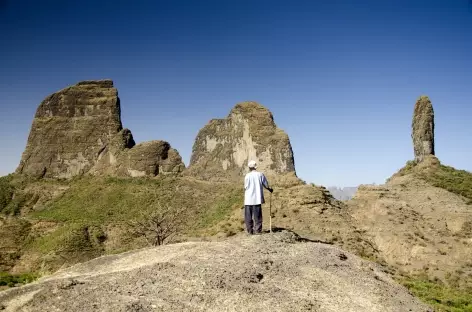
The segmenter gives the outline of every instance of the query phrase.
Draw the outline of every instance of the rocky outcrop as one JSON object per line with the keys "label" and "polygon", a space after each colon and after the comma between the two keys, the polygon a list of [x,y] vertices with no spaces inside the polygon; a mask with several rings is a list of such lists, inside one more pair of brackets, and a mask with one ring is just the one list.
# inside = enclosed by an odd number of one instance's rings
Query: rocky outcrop
{"label": "rocky outcrop", "polygon": [[303,240],[294,233],[284,231],[267,235],[251,237],[239,235],[227,240],[208,242],[190,242],[137,250],[121,254],[105,256],[64,269],[50,276],[44,277],[37,282],[0,292],[0,307],[7,311],[220,311],[348,311],[356,312],[373,311],[432,311],[428,306],[422,303],[405,288],[394,281],[384,268],[333,246]]}
{"label": "rocky outcrop", "polygon": [[412,135],[415,159],[417,162],[421,162],[427,155],[435,155],[434,136],[434,112],[432,104],[430,100],[427,96],[421,96],[417,101],[414,110],[412,125]]}
{"label": "rocky outcrop", "polygon": [[[185,168],[183,161],[177,150],[173,149],[167,141],[153,141],[145,142],[135,145],[131,132],[127,129],[123,129],[110,140],[110,144],[102,150],[95,165],[90,172],[94,175],[131,176],[132,177],[155,176],[159,174],[177,174],[183,171]],[[122,148],[127,145],[133,145],[133,148]]]}
{"label": "rocky outcrop", "polygon": [[120,101],[117,90],[113,85],[113,80],[96,80],[80,82],[48,96],[39,106],[36,113],[25,150],[16,173],[49,178],[69,178],[87,173],[100,174],[108,174],[126,176],[154,176],[160,173],[174,173],[182,171],[184,166],[178,152],[170,148],[169,143],[162,141],[156,141],[145,143],[135,146],[131,131],[122,127]]}
{"label": "rocky outcrop", "polygon": [[213,119],[204,127],[200,130],[194,144],[190,164],[189,173],[207,179],[218,177],[238,177],[246,173],[248,160],[256,160],[258,164],[258,169],[268,174],[295,173],[293,153],[288,135],[276,126],[271,112],[263,106],[255,102],[244,102],[236,105],[226,119]]}
{"label": "rocky outcrop", "polygon": [[94,161],[103,147],[108,144],[110,135],[118,133],[122,128],[120,116],[120,104],[117,92],[111,80],[87,81],[64,89],[47,97],[38,107],[29,136],[27,145],[17,172],[37,176],[55,178],[68,178],[86,173],[94,165]]}

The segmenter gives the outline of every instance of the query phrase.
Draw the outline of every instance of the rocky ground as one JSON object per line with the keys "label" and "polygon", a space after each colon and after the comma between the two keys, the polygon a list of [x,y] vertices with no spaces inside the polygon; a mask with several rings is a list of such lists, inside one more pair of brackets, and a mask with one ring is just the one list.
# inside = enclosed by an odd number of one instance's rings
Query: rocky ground
{"label": "rocky ground", "polygon": [[430,311],[428,307],[421,303],[404,288],[395,283],[378,265],[363,260],[334,246],[306,241],[291,232],[283,231],[276,233],[253,236],[239,235],[230,239],[216,242],[190,242],[134,251],[118,255],[105,256],[69,268],[31,284],[0,293],[0,301],[4,311],[363,311]]}

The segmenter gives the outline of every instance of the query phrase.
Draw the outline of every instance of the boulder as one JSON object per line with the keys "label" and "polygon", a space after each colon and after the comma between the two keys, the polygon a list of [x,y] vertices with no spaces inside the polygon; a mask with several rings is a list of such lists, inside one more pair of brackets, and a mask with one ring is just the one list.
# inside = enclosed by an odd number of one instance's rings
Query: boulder
{"label": "boulder", "polygon": [[190,162],[189,173],[196,176],[207,179],[239,177],[247,172],[247,164],[250,159],[258,162],[258,169],[269,175],[291,173],[295,173],[294,156],[288,135],[276,126],[271,112],[263,106],[255,102],[244,102],[236,105],[226,119],[214,119],[201,129],[195,141]]}
{"label": "boulder", "polygon": [[155,176],[159,174],[169,174],[183,172],[184,166],[181,157],[175,149],[172,149],[169,143],[164,141],[149,141],[137,145],[122,155],[120,161],[123,165],[121,169],[118,173],[121,175],[128,175],[133,177],[146,176]]}

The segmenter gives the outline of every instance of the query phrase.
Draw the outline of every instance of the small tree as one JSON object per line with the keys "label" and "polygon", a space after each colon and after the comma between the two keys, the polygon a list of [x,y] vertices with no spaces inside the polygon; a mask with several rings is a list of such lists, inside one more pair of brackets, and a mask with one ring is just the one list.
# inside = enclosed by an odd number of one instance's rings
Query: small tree
{"label": "small tree", "polygon": [[158,209],[151,212],[141,213],[140,217],[132,221],[128,222],[129,230],[133,236],[144,237],[148,243],[153,246],[159,246],[165,244],[165,242],[176,234],[181,230],[186,218],[185,210],[183,208],[175,209],[167,205],[164,206],[158,203]]}

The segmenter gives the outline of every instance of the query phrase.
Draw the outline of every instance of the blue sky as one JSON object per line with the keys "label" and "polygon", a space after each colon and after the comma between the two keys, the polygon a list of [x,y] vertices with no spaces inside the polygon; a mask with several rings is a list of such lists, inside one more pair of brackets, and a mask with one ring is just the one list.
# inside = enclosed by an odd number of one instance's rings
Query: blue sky
{"label": "blue sky", "polygon": [[327,186],[353,186],[363,183],[381,183],[413,157],[410,129],[414,103],[421,94],[430,95],[436,114],[436,153],[443,163],[472,172],[472,4],[469,0],[327,1],[227,0],[195,1],[52,1],[0,0],[0,175],[13,172],[20,160],[36,108],[47,95],[81,80],[109,78],[114,80],[121,99],[123,124],[132,131],[137,142],[163,138],[179,151],[188,165],[194,139],[199,129],[211,119],[225,117],[236,103],[247,100],[259,101],[273,112],[277,125],[289,134],[294,151],[297,173],[304,180]]}

